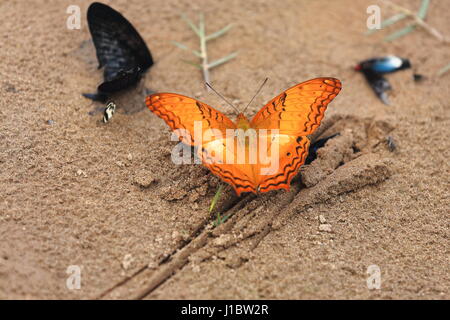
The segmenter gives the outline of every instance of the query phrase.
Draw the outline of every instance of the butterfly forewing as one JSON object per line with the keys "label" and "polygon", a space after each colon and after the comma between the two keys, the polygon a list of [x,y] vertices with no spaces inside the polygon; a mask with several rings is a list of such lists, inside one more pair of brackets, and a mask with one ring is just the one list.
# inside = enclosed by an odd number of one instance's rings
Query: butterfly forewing
{"label": "butterfly forewing", "polygon": [[133,84],[137,83],[144,72],[153,65],[153,60],[150,52],[143,39],[127,19],[121,14],[107,5],[95,2],[91,4],[88,10],[87,17],[89,28],[94,43],[99,64],[99,68],[104,67],[104,78],[105,82],[98,89],[109,93],[124,89]]}
{"label": "butterfly forewing", "polygon": [[296,135],[309,135],[319,126],[325,112],[327,105],[334,99],[341,89],[341,83],[338,79],[332,78],[317,78],[299,84],[285,91],[268,102],[254,117],[251,122],[252,128],[279,129],[281,133]]}
{"label": "butterfly forewing", "polygon": [[232,129],[236,128],[235,124],[226,116],[208,105],[192,98],[177,94],[169,93],[159,93],[151,95],[146,98],[146,104],[149,109],[165,121],[172,130],[185,130],[190,134],[191,140],[181,138],[184,143],[192,145],[198,145],[202,141],[196,141],[196,126],[197,128],[197,135],[201,134],[202,137],[208,129],[215,129],[220,131],[225,138],[227,129]]}

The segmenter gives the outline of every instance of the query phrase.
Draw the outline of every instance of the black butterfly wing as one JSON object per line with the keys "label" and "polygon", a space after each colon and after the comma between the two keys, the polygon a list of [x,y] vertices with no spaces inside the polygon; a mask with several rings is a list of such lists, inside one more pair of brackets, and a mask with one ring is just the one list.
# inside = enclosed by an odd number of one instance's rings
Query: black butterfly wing
{"label": "black butterfly wing", "polygon": [[[136,83],[144,72],[153,65],[153,60],[149,50],[142,38],[130,22],[117,11],[106,5],[96,2],[91,4],[88,10],[87,17],[89,28],[96,50],[97,57],[99,62],[99,68],[105,67],[104,74],[105,83],[99,86],[99,90],[103,88],[110,92],[117,91],[126,88],[120,85],[130,85]],[[111,84],[106,84],[109,82],[114,82]]]}
{"label": "black butterfly wing", "polygon": [[99,85],[98,91],[102,93],[107,94],[113,93],[129,87],[135,84],[140,80],[142,73],[140,67],[135,67],[128,70],[121,70],[115,74],[114,78],[113,78],[108,81],[106,81]]}
{"label": "black butterfly wing", "polygon": [[371,87],[377,96],[381,101],[387,105],[389,105],[389,102],[387,92],[388,91],[392,89],[391,85],[383,75],[374,71],[370,69],[363,69],[361,70],[365,77],[368,83]]}
{"label": "black butterfly wing", "polygon": [[317,157],[317,152],[320,148],[324,147],[328,140],[340,135],[340,133],[337,133],[330,136],[315,141],[310,145],[308,155],[306,159],[305,164],[309,164],[313,162]]}

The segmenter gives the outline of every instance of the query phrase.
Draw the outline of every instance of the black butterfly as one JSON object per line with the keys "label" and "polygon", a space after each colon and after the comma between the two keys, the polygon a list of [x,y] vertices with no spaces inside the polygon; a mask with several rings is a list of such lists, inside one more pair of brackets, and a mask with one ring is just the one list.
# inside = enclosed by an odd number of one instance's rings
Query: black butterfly
{"label": "black butterfly", "polygon": [[360,71],[363,73],[368,83],[372,88],[375,93],[380,99],[384,103],[389,106],[389,99],[388,101],[387,91],[392,90],[391,85],[383,75],[401,70],[410,68],[412,63],[407,59],[401,58],[394,56],[388,56],[386,57],[369,59],[362,62],[355,67],[355,70]]}
{"label": "black butterfly", "polygon": [[143,75],[153,64],[153,60],[150,52],[143,39],[127,19],[118,12],[105,4],[94,2],[89,7],[87,13],[87,18],[90,31],[96,51],[96,53],[99,64],[98,69],[104,67],[104,82],[98,86],[97,93],[92,94],[84,93],[83,96],[96,101],[106,102],[111,94],[127,89],[137,84]]}

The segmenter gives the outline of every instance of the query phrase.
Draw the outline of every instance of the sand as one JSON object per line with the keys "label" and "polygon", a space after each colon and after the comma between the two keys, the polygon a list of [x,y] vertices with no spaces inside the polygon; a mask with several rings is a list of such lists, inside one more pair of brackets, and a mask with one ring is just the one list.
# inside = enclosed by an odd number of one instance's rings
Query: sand
{"label": "sand", "polygon": [[[125,113],[127,105],[144,103],[142,89],[128,93],[117,102],[121,107],[107,126],[100,122],[101,114],[92,116],[87,113],[100,105],[82,97],[81,92],[93,92],[101,79],[85,18],[89,1],[76,1],[83,11],[81,30],[66,29],[66,8],[75,1],[14,1],[0,2],[0,167],[0,299],[89,299],[94,298],[207,299],[449,299],[449,226],[450,74],[436,78],[436,72],[450,61],[449,49],[421,30],[391,43],[382,42],[387,30],[369,37],[362,35],[366,29],[366,8],[374,1],[194,1],[107,1],[132,22],[148,44],[156,63],[147,75],[143,86],[154,91],[167,91],[194,96],[231,116],[233,111],[216,96],[205,91],[200,71],[180,61],[191,57],[171,44],[172,39],[196,48],[196,38],[179,17],[182,12],[194,19],[203,10],[210,33],[232,22],[236,25],[227,35],[209,44],[209,55],[213,60],[238,49],[238,58],[211,71],[212,82],[217,89],[240,106],[246,104],[264,77],[271,78],[268,84],[247,112],[250,117],[268,100],[293,84],[320,76],[338,77],[343,83],[343,90],[327,109],[322,135],[341,132],[322,149],[317,160],[301,170],[302,178],[295,178],[290,192],[280,191],[238,198],[227,186],[216,210],[231,217],[217,228],[211,226],[215,218],[207,212],[220,181],[200,165],[176,166],[169,160],[173,145],[167,125],[145,108]],[[388,76],[394,88],[391,107],[382,104],[369,89],[362,76],[351,69],[360,60],[384,54],[397,54],[410,59],[414,68]],[[446,1],[432,1],[427,21],[443,33],[448,32],[450,18]],[[81,273],[81,288],[72,290],[67,287],[68,266],[78,266]],[[381,289],[368,289],[368,267],[374,265],[380,269]],[[420,0],[396,2],[417,10]],[[390,135],[398,146],[392,153],[385,142]],[[427,77],[419,84],[411,80],[414,71]],[[382,6],[384,18],[395,12]]]}

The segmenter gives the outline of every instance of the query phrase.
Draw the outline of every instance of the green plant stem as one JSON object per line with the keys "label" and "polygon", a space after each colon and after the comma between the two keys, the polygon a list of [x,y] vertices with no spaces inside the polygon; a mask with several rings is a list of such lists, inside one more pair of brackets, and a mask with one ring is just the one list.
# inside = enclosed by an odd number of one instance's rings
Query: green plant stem
{"label": "green plant stem", "polygon": [[[450,43],[450,40],[446,38],[438,31],[434,28],[430,26],[420,17],[416,14],[407,9],[396,4],[388,0],[382,0],[384,3],[392,7],[397,10],[398,10],[411,17],[414,19],[416,25],[421,27],[429,33],[440,41],[444,43]],[[423,4],[420,10],[421,15],[425,17],[426,11],[428,7],[428,0],[427,2],[423,2]]]}
{"label": "green plant stem", "polygon": [[448,65],[444,67],[438,71],[438,76],[442,76],[443,75],[449,71],[450,71],[450,64],[448,64]]}
{"label": "green plant stem", "polygon": [[[205,83],[210,83],[210,77],[209,72],[208,59],[206,43],[206,35],[205,28],[204,15],[200,13],[199,31],[200,49],[200,53],[202,61],[202,70]],[[206,87],[208,92],[210,91],[210,88],[205,84]]]}
{"label": "green plant stem", "polygon": [[200,12],[199,19],[199,26],[195,25],[191,20],[184,15],[181,16],[182,18],[198,37],[200,44],[200,51],[190,49],[185,45],[176,41],[172,41],[172,44],[183,50],[187,51],[191,51],[194,55],[200,58],[200,63],[196,63],[188,60],[181,60],[184,62],[199,68],[202,72],[205,84],[207,90],[209,91],[212,89],[206,84],[210,84],[210,70],[231,60],[237,56],[237,52],[234,52],[225,57],[216,60],[211,62],[211,64],[208,60],[207,47],[207,42],[222,36],[231,29],[233,25],[230,24],[218,31],[210,35],[206,35],[206,31],[204,15]]}

